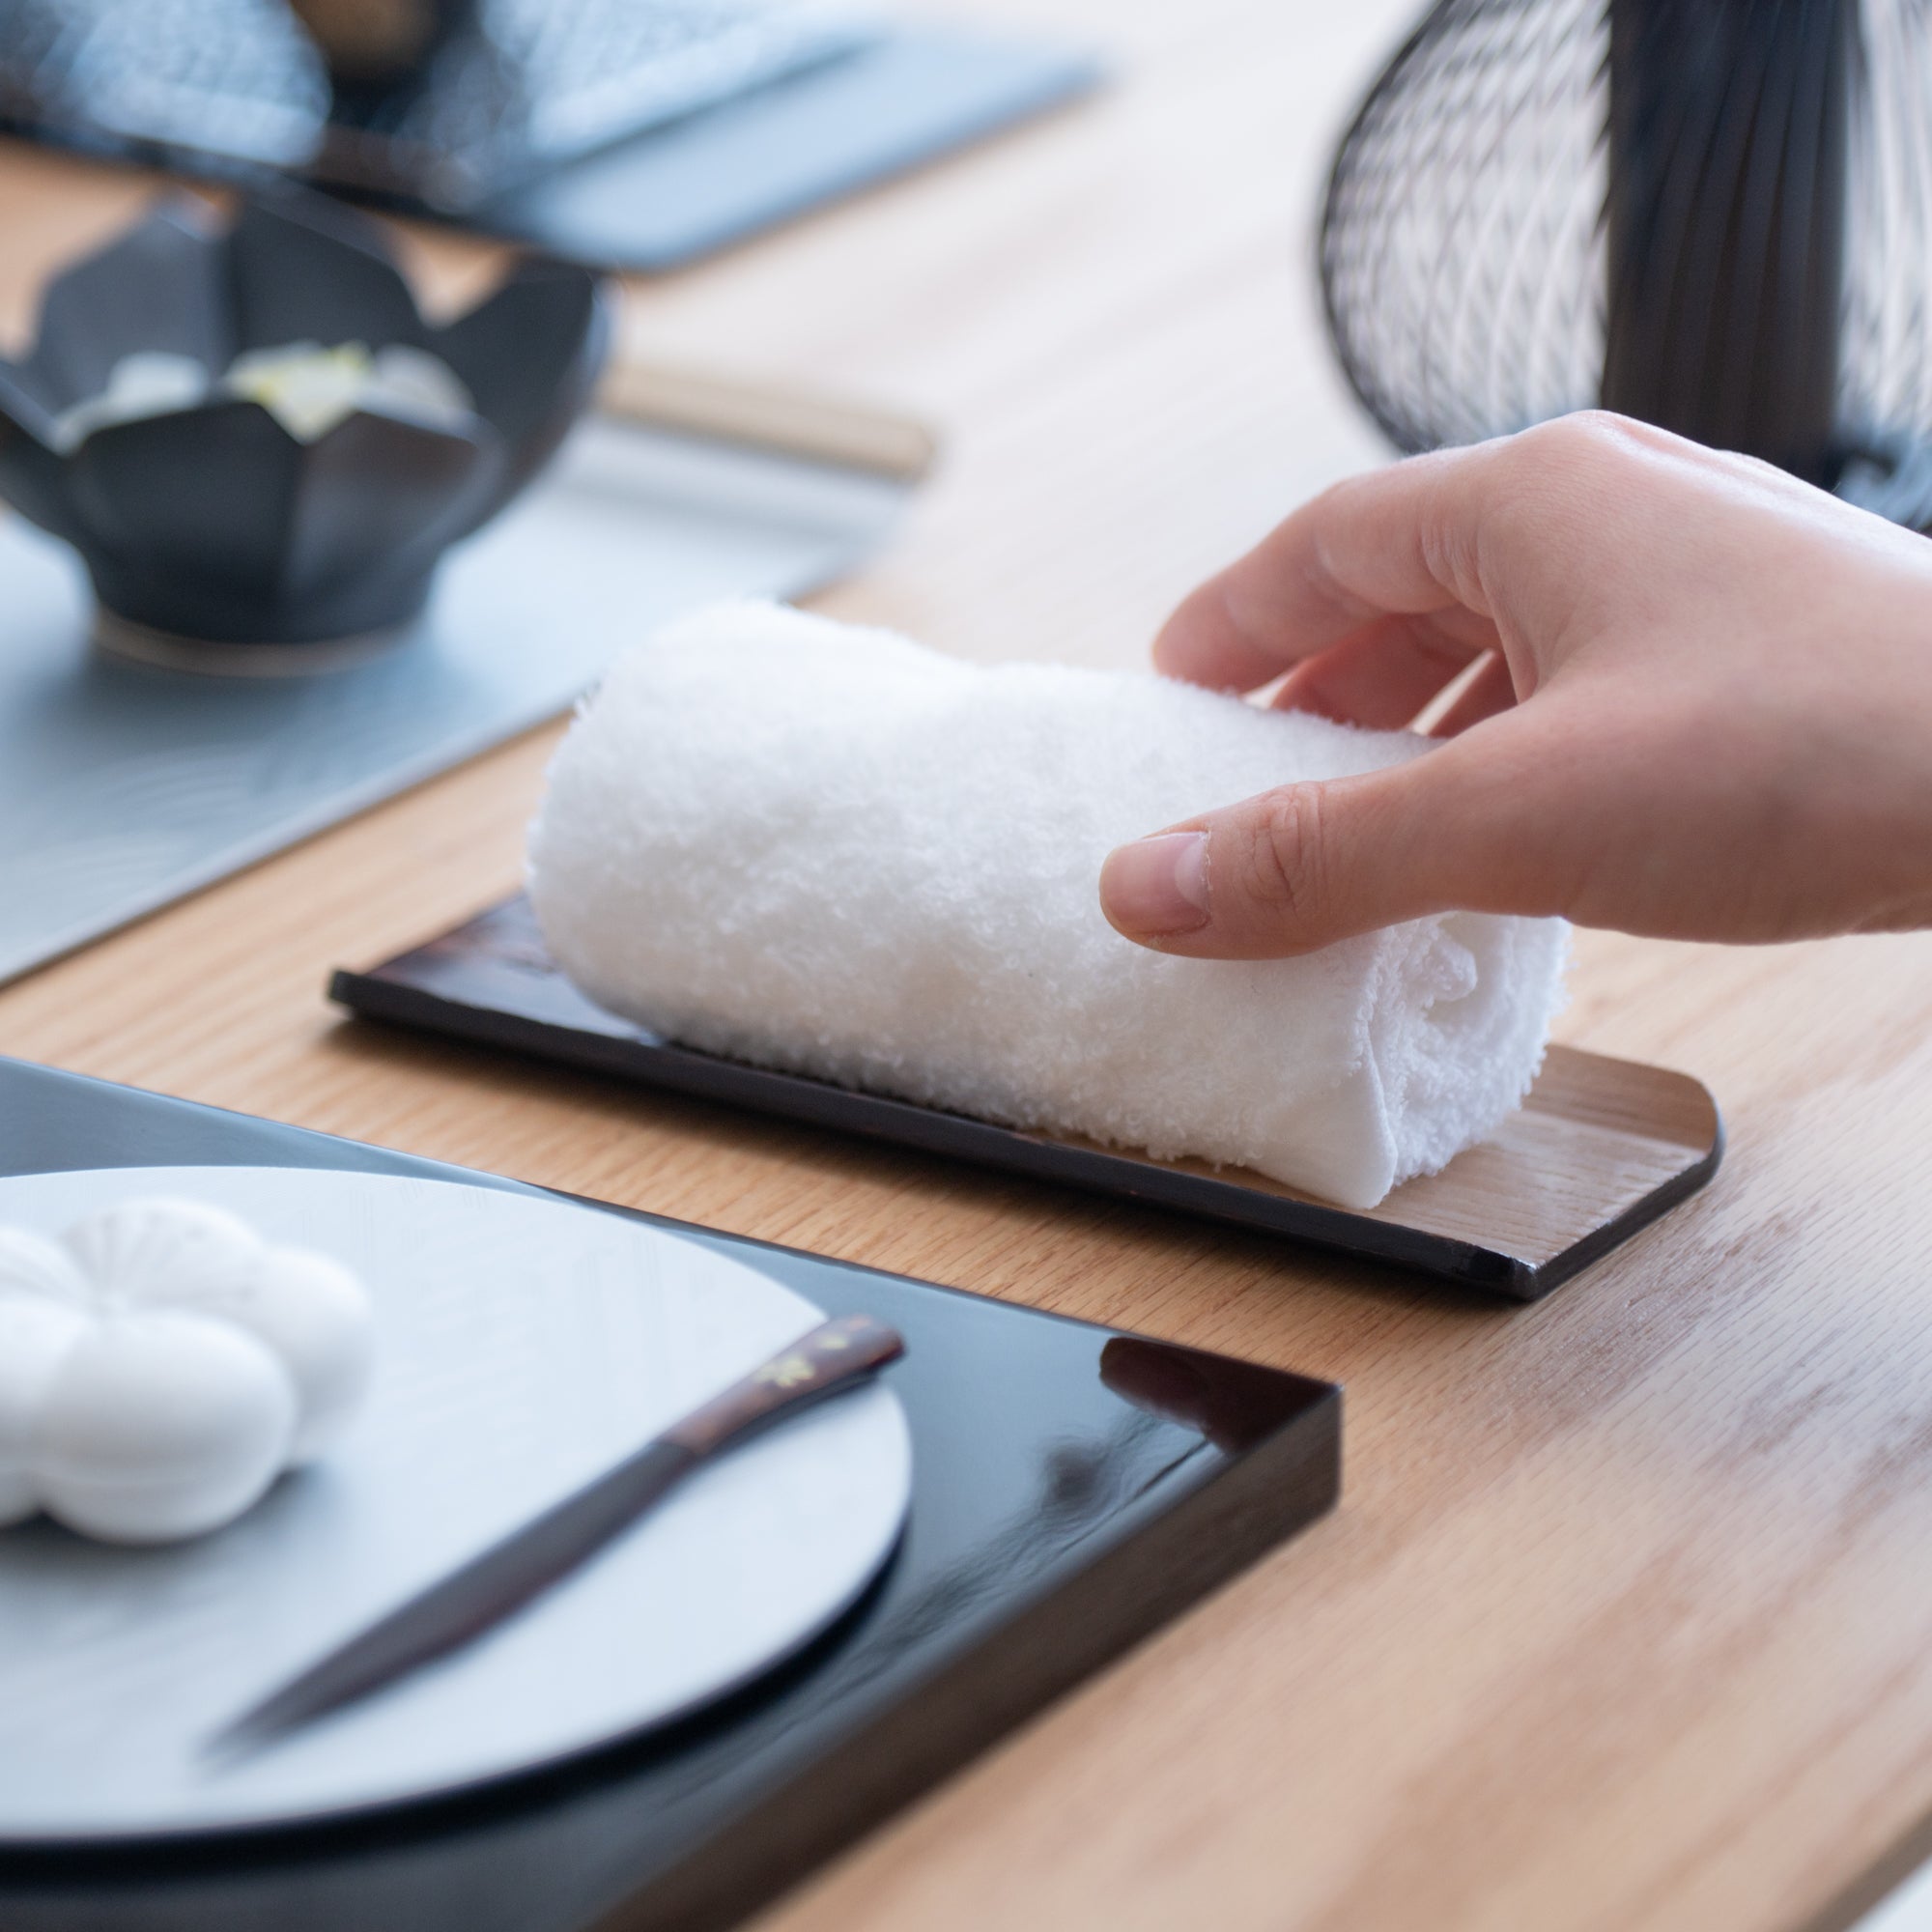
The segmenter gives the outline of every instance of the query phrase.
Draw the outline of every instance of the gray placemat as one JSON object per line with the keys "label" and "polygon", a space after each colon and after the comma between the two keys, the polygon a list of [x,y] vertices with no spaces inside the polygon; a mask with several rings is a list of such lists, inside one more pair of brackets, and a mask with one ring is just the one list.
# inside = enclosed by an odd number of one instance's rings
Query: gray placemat
{"label": "gray placemat", "polygon": [[422,635],[389,657],[355,669],[295,679],[211,678],[118,663],[88,644],[92,599],[72,553],[12,516],[0,522],[0,983],[457,763],[567,708],[616,651],[678,611],[728,594],[793,596],[840,575],[876,543],[903,501],[908,485],[876,474],[599,418],[581,426],[546,481],[447,563]]}

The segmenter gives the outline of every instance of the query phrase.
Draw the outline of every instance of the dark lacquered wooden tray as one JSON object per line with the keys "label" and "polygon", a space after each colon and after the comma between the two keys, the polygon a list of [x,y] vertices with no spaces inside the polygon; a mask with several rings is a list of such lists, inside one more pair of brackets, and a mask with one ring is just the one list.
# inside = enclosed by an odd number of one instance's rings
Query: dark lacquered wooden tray
{"label": "dark lacquered wooden tray", "polygon": [[1463,1152],[1439,1174],[1407,1181],[1373,1210],[1353,1211],[1314,1200],[1263,1176],[1189,1160],[1159,1160],[1089,1142],[1032,1133],[676,1047],[597,1008],[566,980],[547,955],[526,900],[518,896],[427,944],[367,971],[335,973],[330,996],[362,1014],[1033,1177],[1231,1223],[1528,1301],[1549,1292],[1700,1187],[1716,1171],[1723,1150],[1720,1114],[1706,1088],[1681,1072],[1554,1046],[1527,1101],[1492,1141]]}
{"label": "dark lacquered wooden tray", "polygon": [[[460,1797],[272,1832],[56,1848],[0,1846],[0,1925],[7,1932],[281,1932],[297,1926],[373,1932],[579,1932],[592,1924],[696,1932],[735,1922],[1075,1683],[1332,1506],[1340,1478],[1340,1392],[1328,1384],[762,1243],[661,1222],[764,1270],[830,1311],[874,1314],[906,1337],[907,1356],[887,1371],[913,1431],[914,1488],[906,1537],[879,1580],[837,1627],[775,1674],[682,1725]],[[147,1165],[272,1165],[419,1176],[541,1194],[511,1180],[0,1059],[0,1175]]]}

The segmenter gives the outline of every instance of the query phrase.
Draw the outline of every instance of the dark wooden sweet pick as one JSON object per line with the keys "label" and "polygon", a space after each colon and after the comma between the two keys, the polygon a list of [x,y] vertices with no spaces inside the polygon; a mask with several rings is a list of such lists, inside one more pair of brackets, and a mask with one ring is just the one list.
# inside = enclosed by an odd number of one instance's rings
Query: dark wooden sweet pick
{"label": "dark wooden sweet pick", "polygon": [[634,1455],[361,1632],[234,1719],[209,1740],[204,1752],[224,1758],[254,1753],[321,1717],[386,1688],[418,1668],[454,1652],[523,1609],[631,1525],[692,1470],[810,1405],[854,1386],[904,1352],[900,1335],[867,1316],[852,1315],[829,1321],[666,1430]]}

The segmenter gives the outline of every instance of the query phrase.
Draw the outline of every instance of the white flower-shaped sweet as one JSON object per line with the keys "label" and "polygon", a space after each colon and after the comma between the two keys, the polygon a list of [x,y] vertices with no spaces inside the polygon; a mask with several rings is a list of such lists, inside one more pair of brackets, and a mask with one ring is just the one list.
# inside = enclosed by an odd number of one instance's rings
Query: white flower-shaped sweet
{"label": "white flower-shaped sweet", "polygon": [[0,1525],[44,1511],[75,1531],[115,1542],[162,1542],[201,1534],[230,1521],[254,1504],[284,1469],[312,1459],[336,1439],[363,1399],[372,1360],[372,1318],[366,1293],[347,1269],[318,1254],[270,1246],[232,1214],[196,1202],[156,1199],[128,1202],[84,1219],[56,1242],[19,1229],[0,1228]]}

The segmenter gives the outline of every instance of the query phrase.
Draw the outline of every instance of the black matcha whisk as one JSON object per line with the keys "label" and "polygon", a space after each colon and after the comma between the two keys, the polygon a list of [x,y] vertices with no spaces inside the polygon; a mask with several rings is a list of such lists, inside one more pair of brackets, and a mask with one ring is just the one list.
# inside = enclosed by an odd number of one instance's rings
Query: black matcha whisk
{"label": "black matcha whisk", "polygon": [[1932,0],[1438,0],[1380,75],[1337,151],[1323,213],[1320,257],[1328,327],[1360,400],[1405,452],[1466,441],[1596,403],[1774,463],[1916,527],[1932,526]]}

